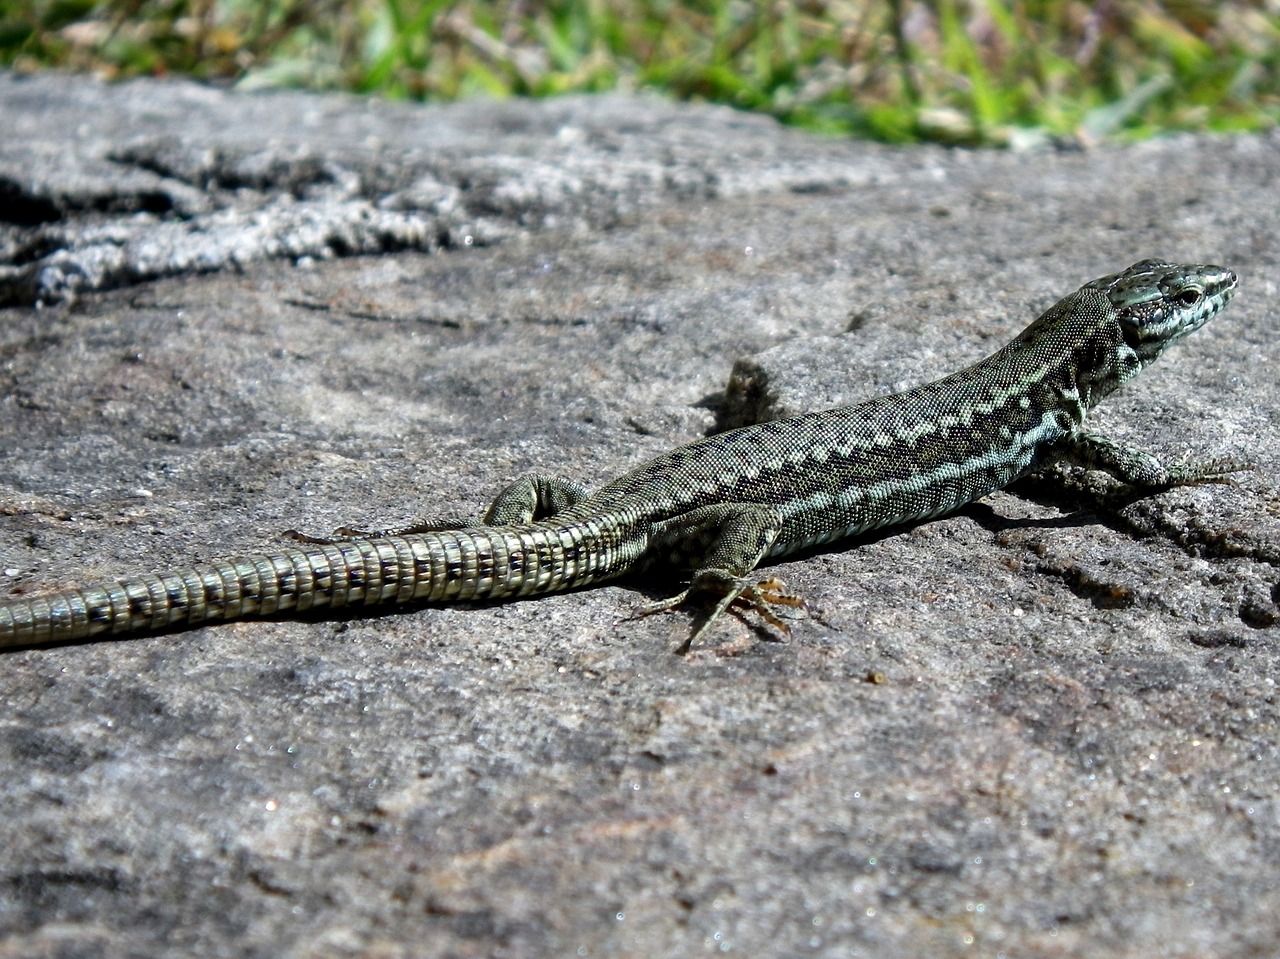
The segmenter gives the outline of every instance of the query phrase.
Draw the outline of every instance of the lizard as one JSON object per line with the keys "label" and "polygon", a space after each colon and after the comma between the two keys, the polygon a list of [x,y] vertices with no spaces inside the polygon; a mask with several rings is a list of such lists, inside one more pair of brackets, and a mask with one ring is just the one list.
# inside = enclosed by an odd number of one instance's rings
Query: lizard
{"label": "lizard", "polygon": [[328,540],[293,534],[299,545],[0,604],[0,647],[27,646],[167,631],[220,621],[331,607],[499,599],[569,590],[643,572],[675,573],[687,584],[675,596],[641,607],[644,613],[673,609],[697,594],[710,594],[715,604],[675,652],[688,652],[732,606],[753,610],[769,625],[789,636],[778,607],[802,605],[776,578],[757,579],[761,562],[887,526],[919,522],[948,513],[1051,463],[1067,463],[1104,471],[1143,494],[1175,486],[1230,481],[1230,474],[1252,467],[1245,461],[1223,457],[1166,466],[1153,455],[1087,430],[1085,417],[1098,403],[1223,309],[1236,292],[1238,276],[1226,268],[1149,259],[1086,284],[1052,306],[993,355],[943,378],[891,395],[716,433],[662,454],[596,490],[543,474],[526,475],[499,494],[478,525],[424,524],[382,531],[339,530]]}

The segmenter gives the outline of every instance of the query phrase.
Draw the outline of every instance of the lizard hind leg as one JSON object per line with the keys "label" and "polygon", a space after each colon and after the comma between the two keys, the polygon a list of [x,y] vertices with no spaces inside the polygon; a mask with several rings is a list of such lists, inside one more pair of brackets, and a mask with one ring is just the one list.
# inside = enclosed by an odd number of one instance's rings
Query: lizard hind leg
{"label": "lizard hind leg", "polygon": [[749,575],[767,555],[782,529],[782,521],[777,511],[766,505],[729,503],[700,507],[673,518],[661,526],[651,547],[660,555],[665,552],[675,563],[695,568],[689,587],[674,597],[648,605],[638,612],[643,615],[677,608],[697,593],[708,593],[720,597],[711,611],[674,652],[684,654],[705,636],[724,613],[735,606],[743,606],[755,612],[770,626],[789,638],[790,628],[773,612],[776,606],[803,606],[801,599],[786,592],[781,582],[772,576],[759,581]]}
{"label": "lizard hind leg", "polygon": [[531,474],[521,478],[507,488],[494,499],[484,516],[484,522],[489,525],[521,525],[550,518],[582,502],[589,494],[583,485],[569,480],[537,474]]}
{"label": "lizard hind leg", "polygon": [[[568,480],[533,474],[517,480],[496,497],[484,515],[483,522],[487,525],[520,525],[549,518],[575,505],[589,495],[584,486]],[[466,529],[475,525],[473,521],[455,518],[421,520],[407,526],[382,529],[366,529],[340,526],[328,537],[315,537],[292,530],[285,531],[284,536],[304,543],[325,545],[357,539],[373,539]]]}

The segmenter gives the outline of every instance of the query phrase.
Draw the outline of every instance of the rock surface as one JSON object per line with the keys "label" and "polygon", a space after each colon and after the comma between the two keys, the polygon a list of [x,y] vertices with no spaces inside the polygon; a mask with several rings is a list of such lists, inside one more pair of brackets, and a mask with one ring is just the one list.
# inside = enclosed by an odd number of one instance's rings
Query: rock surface
{"label": "rock surface", "polygon": [[1193,487],[1132,502],[1095,474],[1032,479],[951,516],[773,567],[810,604],[787,644],[729,618],[709,646],[675,658],[688,615],[627,618],[671,585],[613,586],[526,602],[234,624],[160,637],[3,654],[0,810],[0,956],[375,956],[605,955],[1260,956],[1280,938],[1277,584],[1280,559],[1275,386],[1280,138],[1176,139],[1082,153],[981,154],[824,141],[727,110],[622,97],[426,108],[302,94],[239,95],[181,83],[100,84],[71,76],[0,77],[0,584],[1,598],[277,545],[281,532],[473,515],[514,476],[536,469],[597,484],[674,445],[763,412],[820,407],[910,385],[984,356],[1080,283],[1146,256],[1224,263],[1244,277],[1233,307],[1098,410],[1098,428],[1164,455],[1239,455],[1259,464],[1235,486]]}

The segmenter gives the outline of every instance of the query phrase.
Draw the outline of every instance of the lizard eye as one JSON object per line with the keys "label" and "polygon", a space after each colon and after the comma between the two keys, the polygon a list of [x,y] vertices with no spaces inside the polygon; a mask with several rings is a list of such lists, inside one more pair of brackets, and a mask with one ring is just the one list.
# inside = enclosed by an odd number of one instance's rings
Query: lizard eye
{"label": "lizard eye", "polygon": [[1184,307],[1191,307],[1198,303],[1202,296],[1202,292],[1198,289],[1192,287],[1180,291],[1174,298],[1177,303]]}

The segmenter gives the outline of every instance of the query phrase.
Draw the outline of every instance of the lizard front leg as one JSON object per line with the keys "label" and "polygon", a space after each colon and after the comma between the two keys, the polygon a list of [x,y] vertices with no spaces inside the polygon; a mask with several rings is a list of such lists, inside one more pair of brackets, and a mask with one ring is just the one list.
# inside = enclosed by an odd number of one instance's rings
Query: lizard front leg
{"label": "lizard front leg", "polygon": [[1079,432],[1060,442],[1055,451],[1059,459],[1087,468],[1102,470],[1124,483],[1137,488],[1155,490],[1172,487],[1205,483],[1231,483],[1230,474],[1253,469],[1253,465],[1243,460],[1222,457],[1199,461],[1187,461],[1166,467],[1154,455],[1093,433]]}

